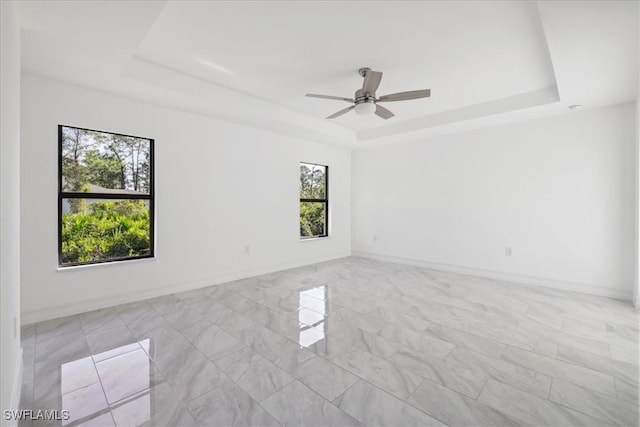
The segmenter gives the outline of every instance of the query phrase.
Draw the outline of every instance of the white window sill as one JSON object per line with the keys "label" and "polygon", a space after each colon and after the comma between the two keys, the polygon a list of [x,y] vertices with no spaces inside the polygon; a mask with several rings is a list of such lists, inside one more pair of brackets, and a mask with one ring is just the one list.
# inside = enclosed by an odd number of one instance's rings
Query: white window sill
{"label": "white window sill", "polygon": [[315,241],[322,240],[326,240],[331,239],[331,236],[324,236],[322,237],[314,237],[302,239],[302,238],[298,241],[302,242]]}
{"label": "white window sill", "polygon": [[123,260],[82,265],[66,266],[58,266],[56,269],[58,272],[79,270],[89,268],[115,266],[132,263],[137,263],[156,262],[157,256],[153,257],[149,257],[136,259]]}

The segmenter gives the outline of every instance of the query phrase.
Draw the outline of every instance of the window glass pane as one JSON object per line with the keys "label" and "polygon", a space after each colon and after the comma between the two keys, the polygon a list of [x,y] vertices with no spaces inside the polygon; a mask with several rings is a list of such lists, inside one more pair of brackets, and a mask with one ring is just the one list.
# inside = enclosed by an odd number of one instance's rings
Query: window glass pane
{"label": "window glass pane", "polygon": [[300,236],[303,238],[325,236],[326,234],[326,221],[325,202],[300,202]]}
{"label": "window glass pane", "polygon": [[300,166],[300,198],[305,199],[326,199],[326,166],[301,163]]}
{"label": "window glass pane", "polygon": [[97,131],[87,130],[63,126],[62,131],[62,190],[68,192],[121,193],[137,194],[144,193],[148,194],[150,190],[151,168],[151,140]]}
{"label": "window glass pane", "polygon": [[150,213],[148,200],[115,200],[93,199],[62,199],[62,256],[61,265],[102,261],[150,255]]}

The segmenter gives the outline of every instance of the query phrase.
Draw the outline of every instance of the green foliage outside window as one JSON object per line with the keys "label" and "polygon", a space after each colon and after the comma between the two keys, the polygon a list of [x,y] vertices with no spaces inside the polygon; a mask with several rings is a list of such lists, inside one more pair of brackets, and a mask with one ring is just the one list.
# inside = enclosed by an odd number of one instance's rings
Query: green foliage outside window
{"label": "green foliage outside window", "polygon": [[300,233],[302,237],[310,237],[321,236],[325,234],[325,210],[324,203],[304,202],[300,202]]}
{"label": "green foliage outside window", "polygon": [[[86,208],[78,212],[69,212],[62,215],[62,264],[105,260],[139,256],[149,254],[150,250],[149,228],[150,224],[149,210],[144,201],[138,200],[121,200],[90,203]],[[74,199],[83,201],[85,199]]]}

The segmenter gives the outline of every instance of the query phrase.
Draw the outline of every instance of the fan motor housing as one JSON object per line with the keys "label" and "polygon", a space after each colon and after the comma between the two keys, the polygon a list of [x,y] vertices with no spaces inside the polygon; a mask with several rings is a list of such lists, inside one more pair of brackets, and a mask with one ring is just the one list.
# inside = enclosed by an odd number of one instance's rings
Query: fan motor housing
{"label": "fan motor housing", "polygon": [[367,94],[363,93],[362,89],[358,89],[354,94],[354,98],[355,104],[359,104],[361,103],[368,102],[375,103],[375,97]]}

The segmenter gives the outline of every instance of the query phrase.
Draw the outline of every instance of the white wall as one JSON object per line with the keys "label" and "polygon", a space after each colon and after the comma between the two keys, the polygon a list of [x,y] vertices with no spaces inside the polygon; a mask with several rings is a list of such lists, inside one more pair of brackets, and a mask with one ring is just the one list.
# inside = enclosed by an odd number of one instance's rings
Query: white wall
{"label": "white wall", "polygon": [[635,119],[635,167],[635,187],[636,185],[635,200],[636,203],[635,210],[635,283],[633,295],[635,308],[640,309],[640,92],[635,104],[635,110],[636,114]]}
{"label": "white wall", "polygon": [[[636,188],[635,197],[636,195],[635,204],[635,264],[634,279],[635,284],[633,294],[634,306],[640,310],[640,74],[638,77],[638,93],[636,97],[635,110],[636,114],[635,119],[635,146],[636,150],[635,157],[635,184]],[[640,47],[640,24],[638,27],[638,44]],[[638,22],[640,22],[640,7],[638,7]],[[640,71],[640,63],[639,61],[638,68]],[[640,56],[638,59],[640,61]]]}
{"label": "white wall", "polygon": [[[634,105],[628,104],[564,114],[560,116],[437,137],[419,141],[363,149],[352,153],[353,255],[367,255],[472,273],[629,299],[633,290],[634,240]],[[504,255],[507,246],[512,248],[512,256]]]}
{"label": "white wall", "polygon": [[2,1],[0,12],[1,21],[0,46],[1,57],[0,66],[0,225],[0,286],[1,328],[0,349],[1,357],[0,378],[1,388],[0,409],[16,409],[19,403],[22,361],[20,343],[20,171],[20,37],[14,3]]}
{"label": "white wall", "polygon": [[[22,294],[24,323],[168,292],[350,255],[350,155],[348,151],[193,114],[165,108],[23,74],[22,91]],[[156,234],[156,259],[57,270],[57,127],[58,123],[153,138],[155,142]],[[330,166],[331,239],[299,242],[299,161],[322,163]],[[250,255],[245,255],[245,245],[250,245]]]}

